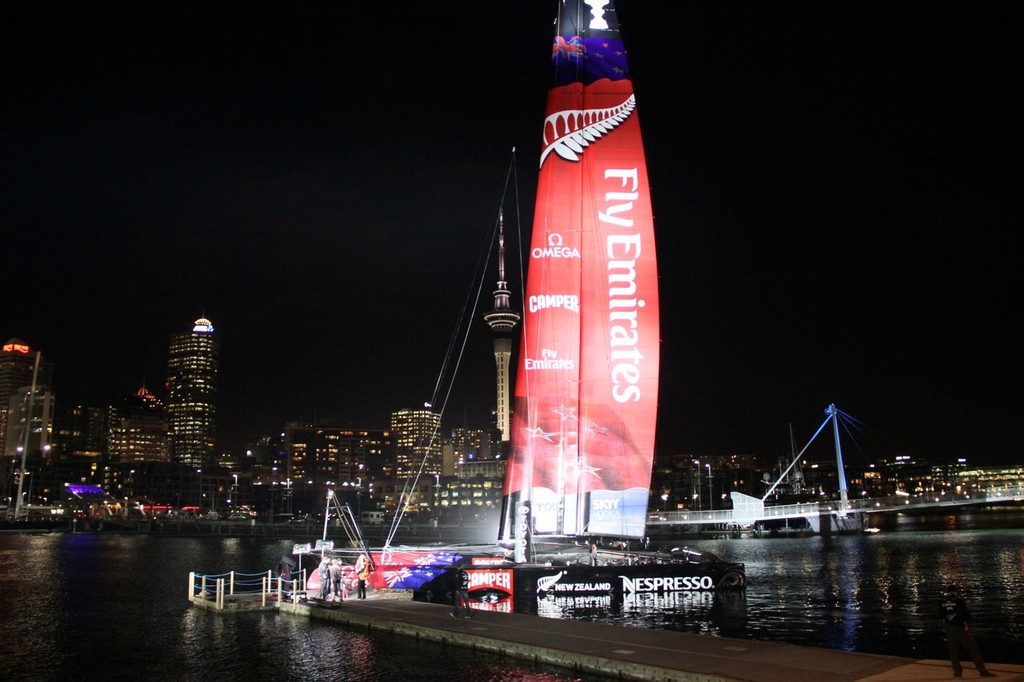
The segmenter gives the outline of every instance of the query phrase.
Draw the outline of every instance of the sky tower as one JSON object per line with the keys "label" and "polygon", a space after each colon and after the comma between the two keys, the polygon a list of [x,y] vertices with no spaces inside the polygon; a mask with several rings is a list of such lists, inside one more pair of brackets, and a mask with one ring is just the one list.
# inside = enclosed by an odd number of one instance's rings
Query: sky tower
{"label": "sky tower", "polygon": [[496,404],[497,426],[501,433],[501,442],[507,442],[510,437],[510,392],[509,369],[512,341],[512,332],[522,315],[510,309],[509,300],[510,295],[505,277],[504,255],[503,212],[499,209],[498,264],[498,276],[497,287],[494,292],[495,302],[494,310],[483,315],[493,333],[493,349],[496,365]]}

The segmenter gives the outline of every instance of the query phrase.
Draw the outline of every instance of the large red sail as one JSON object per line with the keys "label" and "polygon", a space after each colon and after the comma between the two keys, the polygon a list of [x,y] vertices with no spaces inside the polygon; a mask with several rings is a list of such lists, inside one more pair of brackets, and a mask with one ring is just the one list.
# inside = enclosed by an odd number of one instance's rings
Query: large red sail
{"label": "large red sail", "polygon": [[548,96],[526,292],[500,540],[517,544],[517,560],[525,560],[525,544],[532,535],[608,535],[638,538],[643,535],[652,466],[657,406],[659,354],[659,313],[654,234],[647,173],[634,95],[612,1],[573,2],[561,2],[552,56],[557,81]]}

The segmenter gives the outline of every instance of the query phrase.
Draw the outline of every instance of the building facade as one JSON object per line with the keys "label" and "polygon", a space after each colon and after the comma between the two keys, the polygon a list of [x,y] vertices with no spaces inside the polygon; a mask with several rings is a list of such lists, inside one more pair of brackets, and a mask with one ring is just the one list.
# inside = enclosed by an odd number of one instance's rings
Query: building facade
{"label": "building facade", "polygon": [[171,456],[173,461],[195,467],[212,466],[215,461],[217,402],[219,382],[219,340],[210,321],[204,317],[196,320],[191,331],[172,335],[169,346],[166,408],[171,437]]}
{"label": "building facade", "polygon": [[395,465],[395,477],[397,481],[402,481],[418,474],[431,477],[442,474],[442,440],[440,430],[441,415],[428,409],[413,409],[405,408],[391,414],[390,427],[394,445]]}
{"label": "building facade", "polygon": [[163,403],[144,387],[118,405],[110,407],[110,420],[108,442],[109,459],[113,462],[170,462],[170,445],[169,430]]}
{"label": "building facade", "polygon": [[[40,356],[38,373],[35,372],[36,351],[19,339],[11,338],[0,349],[0,445],[7,441],[7,422],[12,398],[16,398],[21,390],[32,386],[34,373],[37,389],[42,390],[52,388],[53,366]],[[5,451],[5,455],[13,456],[14,453]],[[22,393],[23,397],[28,394]]]}

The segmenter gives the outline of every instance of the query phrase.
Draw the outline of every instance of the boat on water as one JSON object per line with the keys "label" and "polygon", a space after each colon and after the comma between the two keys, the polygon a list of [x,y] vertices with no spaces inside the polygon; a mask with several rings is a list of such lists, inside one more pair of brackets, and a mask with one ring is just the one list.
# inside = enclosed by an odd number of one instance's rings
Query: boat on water
{"label": "boat on water", "polygon": [[470,573],[470,595],[483,604],[530,611],[530,601],[560,595],[666,593],[742,588],[746,580],[744,566],[691,550],[663,553],[642,550],[653,462],[659,379],[659,307],[655,239],[646,165],[635,96],[613,1],[561,0],[551,55],[556,80],[548,93],[522,322],[522,333],[497,546],[367,549],[374,568],[371,586],[412,589],[419,599],[450,601],[453,565]]}

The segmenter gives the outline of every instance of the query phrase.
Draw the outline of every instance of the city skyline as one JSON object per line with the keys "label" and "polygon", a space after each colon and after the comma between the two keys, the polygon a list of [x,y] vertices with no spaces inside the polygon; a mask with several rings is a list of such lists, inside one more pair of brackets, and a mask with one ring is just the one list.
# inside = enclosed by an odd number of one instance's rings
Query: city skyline
{"label": "city skyline", "polygon": [[[509,251],[520,249],[529,236],[554,2],[489,7],[486,18],[448,8],[374,8],[380,23],[369,31],[337,8],[224,9],[140,8],[131,13],[99,7],[5,9],[6,90],[14,103],[0,146],[9,169],[3,182],[7,293],[0,338],[21,338],[55,364],[54,390],[60,402],[104,403],[166,381],[166,340],[198,317],[209,317],[221,335],[222,371],[218,427],[222,448],[242,448],[248,435],[292,421],[327,420],[383,427],[390,412],[430,400],[460,308],[497,215],[513,146],[519,199],[504,204]],[[847,459],[906,453],[933,460],[966,456],[980,464],[1020,460],[1021,373],[1011,328],[1022,282],[1009,241],[1022,207],[1010,188],[1020,99],[1010,75],[1016,39],[999,7],[834,6],[788,7],[709,3],[664,6],[619,2],[651,177],[662,286],[662,381],[658,447],[673,452],[786,454],[791,423],[799,448],[832,402],[866,425]],[[483,296],[444,425],[484,426],[494,401],[494,362],[488,327],[478,317],[491,306]],[[521,309],[519,263],[509,256],[512,308]]]}

